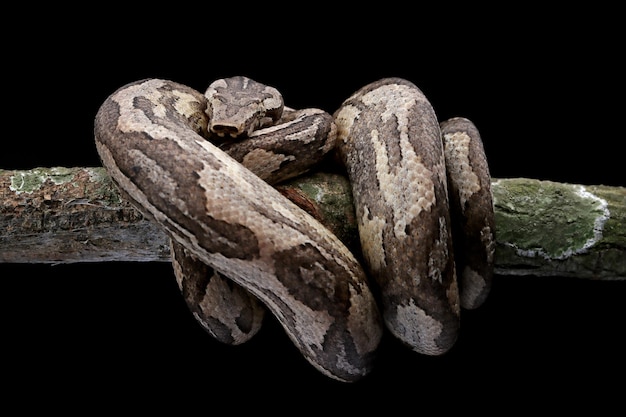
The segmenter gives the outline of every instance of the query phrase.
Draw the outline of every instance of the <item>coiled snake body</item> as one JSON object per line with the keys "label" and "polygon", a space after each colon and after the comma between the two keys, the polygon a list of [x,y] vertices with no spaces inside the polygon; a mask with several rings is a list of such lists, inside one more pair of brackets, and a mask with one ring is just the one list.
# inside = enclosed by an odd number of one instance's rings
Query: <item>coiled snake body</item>
{"label": "coiled snake body", "polygon": [[[259,329],[265,307],[275,316],[306,359],[323,374],[341,381],[355,381],[370,373],[385,323],[390,332],[419,353],[440,354],[448,350],[457,338],[460,307],[474,308],[482,303],[489,289],[493,251],[493,220],[489,175],[479,135],[467,119],[453,119],[440,126],[428,101],[417,87],[404,79],[388,78],[369,84],[345,101],[333,116],[319,109],[292,110],[284,107],[279,91],[241,76],[212,82],[204,95],[184,85],[167,80],[149,79],[124,85],[105,100],[95,118],[95,141],[102,163],[125,196],[145,215],[160,224],[171,237],[174,271],[190,309],[201,324],[218,339],[233,344],[244,342]],[[363,256],[368,271],[335,235],[269,185],[308,171],[336,147],[345,164],[352,185]],[[459,235],[467,256],[457,256],[456,264],[462,272],[458,286],[452,239]],[[380,288],[382,306],[377,305],[368,274]],[[458,197],[448,200],[448,189]]]}

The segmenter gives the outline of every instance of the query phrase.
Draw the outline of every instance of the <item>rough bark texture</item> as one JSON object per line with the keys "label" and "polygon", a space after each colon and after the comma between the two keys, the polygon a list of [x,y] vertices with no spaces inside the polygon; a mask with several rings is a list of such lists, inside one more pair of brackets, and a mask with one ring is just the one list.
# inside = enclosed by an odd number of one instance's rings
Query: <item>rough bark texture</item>
{"label": "rough bark texture", "polygon": [[496,272],[500,274],[550,276],[568,276],[607,280],[626,279],[626,191],[624,187],[588,186],[524,179],[503,179],[494,181],[492,188],[496,219]]}
{"label": "rough bark texture", "polygon": [[[0,263],[61,263],[127,261],[148,262],[169,261],[169,239],[159,228],[143,218],[130,204],[122,199],[103,168],[75,168],[53,167],[19,171],[0,170]],[[502,275],[563,276],[603,280],[626,279],[626,187],[586,186],[519,178],[515,179],[493,179],[492,186],[496,219],[496,273]],[[358,241],[349,185],[344,176],[318,173],[292,181],[277,188],[335,232],[351,249],[358,250]]]}
{"label": "rough bark texture", "polygon": [[103,168],[37,168],[25,171],[0,171],[0,263],[54,263],[125,261],[157,261],[169,259],[169,239],[155,225],[145,220],[137,210],[121,198],[115,186]]}

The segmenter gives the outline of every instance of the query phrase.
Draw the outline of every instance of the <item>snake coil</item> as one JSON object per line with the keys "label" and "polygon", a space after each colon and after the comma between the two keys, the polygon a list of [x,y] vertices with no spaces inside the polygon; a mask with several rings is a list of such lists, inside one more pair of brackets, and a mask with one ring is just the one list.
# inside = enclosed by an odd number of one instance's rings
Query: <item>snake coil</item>
{"label": "snake coil", "polygon": [[[275,316],[302,354],[317,370],[334,379],[351,383],[370,373],[384,326],[415,351],[438,356],[451,348],[458,336],[460,308],[478,308],[490,289],[494,246],[494,229],[489,174],[478,129],[467,119],[457,118],[439,124],[430,103],[416,86],[401,78],[386,78],[367,85],[348,98],[332,116],[319,109],[294,110],[284,106],[279,91],[244,77],[234,77],[213,82],[204,94],[169,80],[149,79],[126,84],[108,97],[97,112],[94,127],[96,146],[102,162],[123,195],[147,217],[157,222],[170,235],[175,276],[193,315],[217,339],[231,344],[243,343],[258,331],[266,307]],[[351,182],[365,271],[355,256],[328,229],[270,186],[308,171],[336,149]],[[372,277],[380,290],[382,304],[379,308],[368,277]],[[456,269],[462,271],[457,285]]]}

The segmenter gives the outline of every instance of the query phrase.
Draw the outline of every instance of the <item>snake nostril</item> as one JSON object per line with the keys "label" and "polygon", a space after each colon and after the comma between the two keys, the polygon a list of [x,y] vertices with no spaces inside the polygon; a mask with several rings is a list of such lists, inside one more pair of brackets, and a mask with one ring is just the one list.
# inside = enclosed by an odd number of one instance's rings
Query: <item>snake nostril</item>
{"label": "snake nostril", "polygon": [[221,137],[223,137],[227,135],[234,138],[238,137],[243,132],[235,126],[231,125],[223,124],[213,124],[210,128],[211,131]]}

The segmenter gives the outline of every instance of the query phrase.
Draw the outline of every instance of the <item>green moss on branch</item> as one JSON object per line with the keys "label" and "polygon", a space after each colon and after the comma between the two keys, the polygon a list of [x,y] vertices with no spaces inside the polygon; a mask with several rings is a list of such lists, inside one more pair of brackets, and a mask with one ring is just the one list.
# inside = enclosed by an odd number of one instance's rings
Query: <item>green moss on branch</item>
{"label": "green moss on branch", "polygon": [[[169,261],[168,239],[162,231],[141,216],[130,204],[123,200],[103,168],[70,168],[57,167],[18,171],[0,171],[0,262],[27,263],[53,263],[127,261]],[[492,188],[496,218],[496,273],[502,275],[568,276],[592,279],[626,279],[626,187],[586,186],[518,178],[493,180]],[[344,176],[334,174],[318,173],[280,185],[280,191],[320,220],[340,237],[349,248],[358,250],[358,237],[349,184]]]}

